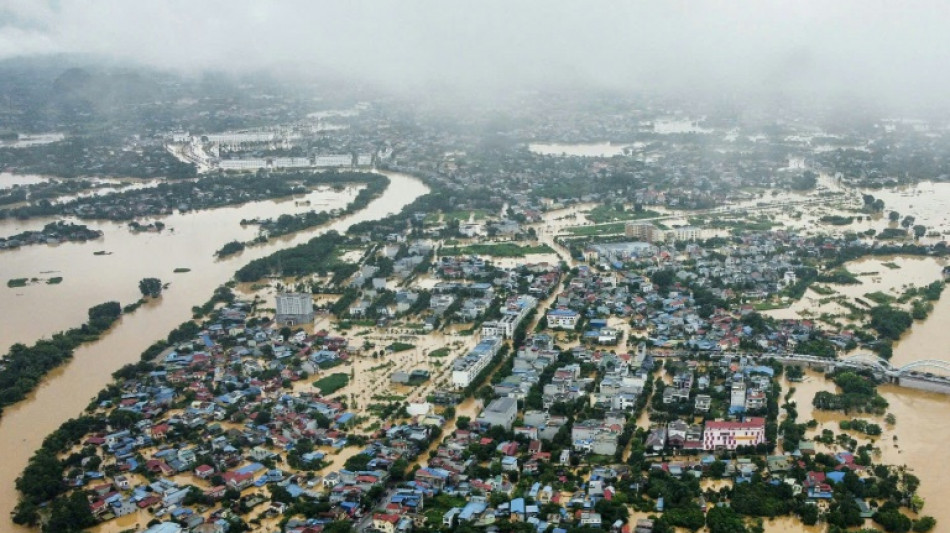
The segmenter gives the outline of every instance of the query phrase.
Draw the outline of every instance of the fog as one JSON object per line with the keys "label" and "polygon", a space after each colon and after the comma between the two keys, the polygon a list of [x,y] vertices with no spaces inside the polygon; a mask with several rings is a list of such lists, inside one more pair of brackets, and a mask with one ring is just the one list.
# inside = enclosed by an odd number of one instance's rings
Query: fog
{"label": "fog", "polygon": [[280,2],[163,0],[157,1],[4,0],[0,5],[0,59],[60,54],[83,54],[187,72],[210,70],[237,72],[268,70],[296,76],[342,76],[409,91],[435,86],[489,93],[520,87],[541,87],[566,84],[637,90],[761,95],[792,94],[911,106],[940,104],[948,79],[950,3],[853,1],[713,2],[415,1]]}

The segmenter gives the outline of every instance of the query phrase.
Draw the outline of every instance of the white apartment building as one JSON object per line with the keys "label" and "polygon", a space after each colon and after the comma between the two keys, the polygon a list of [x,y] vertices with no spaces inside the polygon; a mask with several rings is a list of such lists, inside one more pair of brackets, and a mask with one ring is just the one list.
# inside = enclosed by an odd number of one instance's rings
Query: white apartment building
{"label": "white apartment building", "polygon": [[498,352],[502,344],[502,339],[497,337],[483,338],[468,354],[467,354],[456,359],[453,364],[452,373],[452,384],[458,388],[464,388],[471,384],[475,378],[483,369],[487,367],[491,360]]}

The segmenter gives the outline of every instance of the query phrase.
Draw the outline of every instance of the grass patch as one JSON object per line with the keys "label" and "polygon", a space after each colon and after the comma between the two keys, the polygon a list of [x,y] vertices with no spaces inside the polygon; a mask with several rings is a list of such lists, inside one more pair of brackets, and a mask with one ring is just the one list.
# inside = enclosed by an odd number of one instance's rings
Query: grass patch
{"label": "grass patch", "polygon": [[322,395],[326,395],[331,394],[345,387],[349,381],[349,376],[344,373],[334,373],[318,380],[313,383],[313,386],[319,389]]}
{"label": "grass patch", "polygon": [[395,342],[387,346],[387,350],[394,352],[400,352],[409,350],[415,348],[415,346],[411,344],[399,342]]}
{"label": "grass patch", "polygon": [[191,271],[191,268],[179,267],[173,270],[174,273],[186,273]]}
{"label": "grass patch", "polygon": [[529,254],[535,254],[554,253],[554,250],[545,244],[535,245],[519,245],[511,243],[504,243],[500,244],[476,244],[452,248],[443,248],[440,254],[446,256],[469,255],[484,255],[496,257],[523,257]]}
{"label": "grass patch", "polygon": [[338,366],[342,364],[344,360],[337,358],[332,359],[320,362],[318,365],[319,368],[324,370]]}
{"label": "grass patch", "polygon": [[600,223],[613,222],[623,220],[638,220],[648,218],[655,218],[661,216],[661,214],[652,210],[632,211],[623,210],[619,209],[615,206],[605,205],[601,205],[592,209],[587,215],[587,219],[595,223]]}
{"label": "grass patch", "polygon": [[613,234],[624,233],[625,229],[625,223],[611,223],[597,226],[580,226],[567,228],[567,230],[570,234],[578,236],[593,236]]}
{"label": "grass patch", "polygon": [[10,288],[17,288],[26,286],[30,280],[27,278],[14,278],[7,281],[7,286]]}
{"label": "grass patch", "polygon": [[767,301],[769,302],[762,302],[754,304],[753,306],[756,310],[763,311],[767,310],[784,309],[788,307],[788,305],[780,302]]}
{"label": "grass patch", "polygon": [[58,276],[56,277],[52,277],[48,279],[47,279],[46,283],[50,285],[54,285],[59,284],[63,281],[63,277]]}
{"label": "grass patch", "polygon": [[817,294],[825,296],[829,296],[835,294],[836,292],[835,290],[829,287],[819,285],[815,285],[810,288]]}
{"label": "grass patch", "polygon": [[450,352],[449,348],[443,347],[432,351],[428,353],[428,357],[444,357],[448,356]]}
{"label": "grass patch", "polygon": [[895,298],[880,291],[865,293],[865,297],[870,300],[877,304],[882,305],[887,304],[895,300]]}
{"label": "grass patch", "polygon": [[895,270],[902,268],[897,264],[893,262],[885,262],[881,264],[883,266],[890,269]]}

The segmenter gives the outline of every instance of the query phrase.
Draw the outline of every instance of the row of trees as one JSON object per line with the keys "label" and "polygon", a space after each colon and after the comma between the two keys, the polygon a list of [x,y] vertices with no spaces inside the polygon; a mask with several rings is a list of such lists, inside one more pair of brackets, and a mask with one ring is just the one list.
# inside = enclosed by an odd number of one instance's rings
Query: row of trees
{"label": "row of trees", "polygon": [[88,310],[88,321],[80,327],[54,334],[50,339],[41,339],[30,347],[19,343],[13,345],[3,360],[4,367],[0,374],[0,408],[22,400],[26,395],[37,387],[40,381],[49,371],[65,362],[72,357],[75,349],[83,343],[95,340],[115,322],[122,313],[119,303],[113,301],[94,306]]}

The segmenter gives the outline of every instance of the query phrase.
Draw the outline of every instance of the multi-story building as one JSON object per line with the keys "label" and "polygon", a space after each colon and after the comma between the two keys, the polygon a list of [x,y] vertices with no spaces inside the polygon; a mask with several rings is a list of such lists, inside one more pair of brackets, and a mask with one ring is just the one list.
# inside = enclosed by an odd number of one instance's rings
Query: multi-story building
{"label": "multi-story building", "polygon": [[304,293],[283,293],[276,296],[276,322],[280,324],[293,325],[313,322],[314,317],[312,294]]}
{"label": "multi-story building", "polygon": [[484,338],[467,354],[456,359],[453,364],[452,379],[453,385],[458,388],[464,388],[471,384],[475,377],[488,365],[492,358],[496,355],[502,344],[502,340],[497,337]]}
{"label": "multi-story building", "polygon": [[712,421],[706,423],[703,435],[703,450],[733,450],[740,446],[755,446],[766,442],[765,437],[765,418],[750,418],[742,422]]}
{"label": "multi-story building", "polygon": [[518,413],[517,400],[510,397],[504,397],[496,399],[489,404],[479,417],[479,421],[483,421],[492,426],[501,426],[508,430],[510,429]]}
{"label": "multi-story building", "polygon": [[553,328],[559,328],[567,330],[574,330],[579,319],[579,314],[571,309],[558,309],[549,310],[546,315],[548,327]]}
{"label": "multi-story building", "polygon": [[690,226],[686,226],[669,230],[666,235],[666,240],[671,241],[692,241],[699,240],[702,236],[702,230],[699,228]]}
{"label": "multi-story building", "polygon": [[625,225],[625,235],[628,237],[637,239],[646,242],[654,242],[654,240],[661,240],[661,234],[658,228],[651,223],[637,222],[630,222]]}
{"label": "multi-story building", "polygon": [[746,405],[746,387],[745,383],[740,381],[732,384],[730,399],[730,412],[735,413],[740,412],[738,413],[744,412]]}
{"label": "multi-story building", "polygon": [[518,297],[510,299],[502,310],[503,315],[499,320],[487,321],[482,325],[482,335],[487,336],[507,338],[511,338],[521,322],[527,315],[537,304],[537,299],[529,295],[522,295]]}

